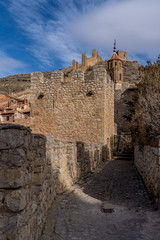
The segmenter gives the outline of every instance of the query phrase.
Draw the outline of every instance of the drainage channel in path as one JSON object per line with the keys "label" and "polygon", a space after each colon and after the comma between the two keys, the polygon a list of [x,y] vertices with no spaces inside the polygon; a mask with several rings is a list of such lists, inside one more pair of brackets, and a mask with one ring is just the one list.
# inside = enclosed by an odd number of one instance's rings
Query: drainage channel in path
{"label": "drainage channel in path", "polygon": [[102,164],[97,171],[83,180],[76,184],[67,192],[58,197],[49,211],[45,227],[42,236],[40,240],[160,240],[160,212],[156,209],[152,200],[134,165],[133,161],[119,160],[113,160]]}

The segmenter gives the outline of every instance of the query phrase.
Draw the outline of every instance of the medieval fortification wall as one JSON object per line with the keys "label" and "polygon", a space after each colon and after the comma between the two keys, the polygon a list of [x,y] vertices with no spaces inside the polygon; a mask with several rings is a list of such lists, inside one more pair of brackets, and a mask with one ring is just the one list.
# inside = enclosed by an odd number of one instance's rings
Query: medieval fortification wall
{"label": "medieval fortification wall", "polygon": [[114,84],[110,79],[105,69],[101,68],[93,69],[93,79],[84,79],[84,72],[81,70],[74,70],[72,73],[72,79],[68,81],[64,77],[63,72],[59,71],[50,72],[52,73],[47,79],[44,73],[33,73],[31,77],[32,81],[31,88],[31,128],[35,133],[39,133],[59,139],[63,140],[78,141],[97,143],[103,143],[101,144],[106,145],[111,153],[111,139],[114,134]]}
{"label": "medieval fortification wall", "polygon": [[102,144],[64,141],[58,140],[38,134],[31,134],[31,129],[17,125],[13,125],[1,124],[0,127],[0,239],[5,240],[37,240],[41,234],[49,207],[59,193],[60,194],[66,190],[79,179],[94,169],[102,160]]}
{"label": "medieval fortification wall", "polygon": [[111,157],[114,131],[114,83],[111,81],[104,68],[98,68],[93,70],[92,78],[85,79],[83,70],[76,70],[72,72],[72,78],[65,78],[63,71],[55,71],[50,73],[33,73],[31,76],[31,128],[35,134],[32,134],[30,129],[22,126],[14,125],[0,125],[0,207],[1,211],[0,218],[1,222],[0,227],[1,236],[6,240],[19,240],[24,239],[37,240],[41,234],[48,210],[57,195],[68,189],[79,179],[85,176],[95,168],[101,161]]}
{"label": "medieval fortification wall", "polygon": [[[93,170],[99,163],[112,157],[113,139],[115,134],[114,127],[114,122],[118,123],[118,129],[120,132],[125,124],[123,116],[127,110],[124,102],[129,96],[127,92],[130,84],[138,81],[138,63],[130,61],[122,60],[123,72],[123,82],[114,82],[107,73],[107,69],[108,63],[101,61],[96,51],[93,51],[92,58],[87,60],[87,71],[84,74],[83,69],[77,69],[77,62],[74,69],[71,67],[57,71],[47,72],[36,72],[29,75],[24,75],[17,80],[17,76],[13,82],[24,82],[22,89],[31,85],[31,119],[30,126],[33,132],[28,128],[16,125],[0,125],[0,234],[3,240],[19,240],[23,239],[32,240],[37,240],[41,234],[48,210],[57,195],[70,188],[73,184]],[[153,189],[154,195],[159,196],[158,184],[159,178],[159,146],[146,148],[143,154],[137,149],[135,150],[136,160],[136,165],[149,187]],[[126,51],[119,54],[125,54],[124,58],[128,59]],[[150,168],[154,169],[151,174],[147,175]],[[92,62],[97,63],[93,66],[88,65]],[[144,162],[147,155],[147,167]],[[3,78],[2,83],[8,84],[7,79],[6,83]]]}

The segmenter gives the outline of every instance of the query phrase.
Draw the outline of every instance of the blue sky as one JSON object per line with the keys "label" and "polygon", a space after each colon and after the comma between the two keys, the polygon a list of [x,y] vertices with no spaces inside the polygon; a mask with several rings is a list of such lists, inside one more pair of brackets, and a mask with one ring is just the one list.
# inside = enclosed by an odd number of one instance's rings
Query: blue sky
{"label": "blue sky", "polygon": [[4,0],[0,0],[0,77],[6,76],[11,74],[38,71],[46,71],[59,69],[71,65],[74,58],[81,64],[81,56],[82,52],[86,52],[90,57],[92,49],[96,48],[104,60],[108,59],[111,56],[113,47],[113,40],[117,38],[117,49],[128,51],[130,59],[139,61],[141,64],[145,64],[146,60],[150,60],[154,62],[160,52],[160,23],[159,18],[160,0],[79,0]]}

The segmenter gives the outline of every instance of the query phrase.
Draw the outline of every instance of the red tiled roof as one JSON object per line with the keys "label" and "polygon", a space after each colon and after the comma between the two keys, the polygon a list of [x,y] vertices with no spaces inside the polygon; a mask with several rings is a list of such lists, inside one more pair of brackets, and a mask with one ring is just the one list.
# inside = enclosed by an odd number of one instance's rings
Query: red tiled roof
{"label": "red tiled roof", "polygon": [[137,88],[136,84],[130,84],[128,88],[129,89],[131,90]]}
{"label": "red tiled roof", "polygon": [[123,60],[115,53],[113,53],[112,57],[108,60]]}

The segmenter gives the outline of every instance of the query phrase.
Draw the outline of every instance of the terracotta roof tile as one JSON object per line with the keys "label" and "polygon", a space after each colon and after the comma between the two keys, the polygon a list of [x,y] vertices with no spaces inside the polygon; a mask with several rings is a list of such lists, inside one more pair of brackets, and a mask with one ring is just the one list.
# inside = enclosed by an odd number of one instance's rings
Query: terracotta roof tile
{"label": "terracotta roof tile", "polygon": [[108,60],[123,60],[115,53],[113,53],[112,57]]}

